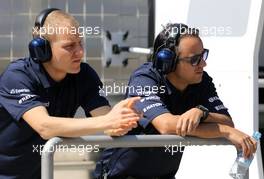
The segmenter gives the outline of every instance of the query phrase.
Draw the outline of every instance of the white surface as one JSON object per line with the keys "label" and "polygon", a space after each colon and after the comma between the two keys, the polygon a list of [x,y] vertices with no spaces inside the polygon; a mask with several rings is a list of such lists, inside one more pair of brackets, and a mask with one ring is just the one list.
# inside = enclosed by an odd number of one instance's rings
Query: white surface
{"label": "white surface", "polygon": [[[260,14],[261,0],[247,1],[243,0],[251,5],[241,9],[249,9],[249,14],[240,10],[240,6],[242,1],[236,0],[229,1],[230,3],[219,6],[215,7],[217,12],[209,14],[207,4],[212,2],[219,5],[222,1],[216,0],[195,0],[195,3],[200,4],[196,11],[200,11],[203,16],[199,16],[198,12],[192,19],[188,19],[189,14],[190,2],[194,2],[194,0],[156,0],[156,25],[155,29],[156,35],[162,28],[162,26],[169,22],[185,23],[190,22],[196,23],[202,21],[201,18],[204,18],[204,22],[214,22],[213,16],[217,16],[219,22],[224,22],[232,17],[226,14],[231,3],[236,3],[236,9],[231,10],[233,14],[244,18],[248,16],[248,21],[244,22],[245,26],[244,31],[234,27],[236,31],[232,34],[228,36],[203,36],[202,38],[205,47],[210,49],[209,56],[205,70],[212,76],[219,95],[226,107],[227,106],[237,128],[251,135],[258,125],[258,118],[256,106],[258,105],[256,94],[257,78],[257,73],[253,71],[253,64],[257,65],[257,58],[258,49],[255,49],[256,39],[261,37],[256,37]],[[229,179],[228,172],[234,161],[236,156],[236,152],[234,146],[212,147],[187,147],[184,153],[180,168],[177,174],[177,179],[203,178],[204,179]],[[261,163],[255,159],[250,168],[250,179],[263,179],[263,171]],[[260,159],[260,152],[257,152],[257,158]],[[215,14],[220,11],[223,14]],[[238,28],[241,24],[236,24]]]}
{"label": "white surface", "polygon": [[151,54],[151,49],[147,48],[134,47],[130,47],[129,50],[129,52],[134,53],[144,54],[149,55]]}
{"label": "white surface", "polygon": [[110,66],[113,67],[123,67],[122,61],[126,58],[128,57],[127,52],[122,52],[119,54],[113,54],[112,50],[112,46],[115,44],[117,44],[121,47],[126,46],[128,46],[125,40],[123,40],[123,34],[124,36],[125,32],[118,31],[120,32],[110,32],[111,34],[111,40],[110,40],[107,38],[105,32],[104,34],[104,38],[102,38],[103,42],[103,54],[102,63],[102,67],[106,67],[107,60],[110,59],[111,59],[111,63]]}

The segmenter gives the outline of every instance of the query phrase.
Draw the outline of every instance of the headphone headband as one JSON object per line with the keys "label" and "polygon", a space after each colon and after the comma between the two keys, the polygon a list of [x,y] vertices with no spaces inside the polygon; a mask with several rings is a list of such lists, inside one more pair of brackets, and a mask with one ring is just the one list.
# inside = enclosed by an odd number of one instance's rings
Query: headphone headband
{"label": "headphone headband", "polygon": [[50,13],[56,10],[60,10],[56,8],[47,8],[49,9],[45,9],[42,11],[40,13],[36,18],[35,23],[35,28],[36,26],[39,30],[40,27],[43,27],[45,20]]}

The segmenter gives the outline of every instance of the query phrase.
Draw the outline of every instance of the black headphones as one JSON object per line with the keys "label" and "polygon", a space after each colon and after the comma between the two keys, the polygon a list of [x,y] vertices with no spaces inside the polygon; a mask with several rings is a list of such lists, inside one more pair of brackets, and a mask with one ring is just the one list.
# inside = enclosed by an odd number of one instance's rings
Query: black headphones
{"label": "black headphones", "polygon": [[[157,70],[163,74],[167,74],[174,71],[176,68],[178,61],[178,54],[176,54],[175,49],[178,45],[180,36],[183,32],[184,29],[188,31],[188,26],[184,24],[168,24],[164,30],[160,33],[156,39],[154,43],[154,44],[158,43],[156,41],[162,41],[163,44],[158,47],[154,53],[153,58],[153,68]],[[158,38],[163,38],[163,37],[165,38],[161,40]],[[161,33],[165,33],[162,36]],[[176,31],[173,29],[175,27]]]}
{"label": "black headphones", "polygon": [[[43,37],[39,36],[38,37],[34,37],[33,40],[31,40],[28,46],[29,50],[30,56],[34,61],[41,63],[46,62],[50,60],[52,56],[52,53],[49,41]],[[34,28],[37,28],[37,30],[41,30],[42,26],[43,27],[46,17],[52,12],[60,9],[54,8],[47,8],[49,9],[44,9],[44,10],[40,12],[40,14],[36,17],[35,24]]]}

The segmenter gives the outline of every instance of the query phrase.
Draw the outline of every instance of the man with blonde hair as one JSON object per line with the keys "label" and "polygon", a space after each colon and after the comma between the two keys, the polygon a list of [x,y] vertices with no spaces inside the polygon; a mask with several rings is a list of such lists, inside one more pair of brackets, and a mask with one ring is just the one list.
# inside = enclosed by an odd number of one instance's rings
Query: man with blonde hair
{"label": "man with blonde hair", "polygon": [[[133,109],[133,105],[139,98],[132,98],[122,101],[111,109],[107,100],[103,97],[99,95],[99,90],[102,84],[96,72],[87,64],[81,62],[84,52],[81,39],[79,33],[57,33],[56,31],[43,33],[48,28],[59,28],[70,29],[79,27],[78,22],[70,15],[58,9],[46,9],[37,16],[33,33],[33,39],[29,44],[30,58],[25,58],[14,61],[10,64],[0,77],[0,179],[33,179],[40,178],[40,156],[41,150],[46,141],[51,138],[56,136],[67,137],[76,137],[90,134],[102,131],[111,131],[111,135],[119,136],[123,135],[136,126],[139,119],[139,114]],[[87,118],[77,119],[73,119],[76,109],[81,106],[84,110]]]}

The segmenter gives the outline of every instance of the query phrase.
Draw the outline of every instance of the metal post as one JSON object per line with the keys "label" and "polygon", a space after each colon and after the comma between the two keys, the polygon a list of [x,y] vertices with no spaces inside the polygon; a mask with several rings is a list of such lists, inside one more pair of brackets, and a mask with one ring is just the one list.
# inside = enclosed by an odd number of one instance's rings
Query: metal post
{"label": "metal post", "polygon": [[57,145],[63,141],[63,139],[58,137],[53,137],[55,138],[50,139],[45,145],[42,152],[41,159],[41,178],[44,179],[53,179],[53,173],[54,169],[53,158],[55,150]]}

